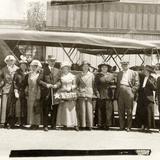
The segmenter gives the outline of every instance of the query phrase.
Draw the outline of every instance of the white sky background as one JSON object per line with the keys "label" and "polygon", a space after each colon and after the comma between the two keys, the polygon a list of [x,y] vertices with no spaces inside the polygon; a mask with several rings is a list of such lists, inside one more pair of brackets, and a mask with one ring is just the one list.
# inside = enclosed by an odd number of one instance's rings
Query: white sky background
{"label": "white sky background", "polygon": [[25,14],[27,9],[29,5],[29,2],[34,2],[39,1],[45,4],[46,5],[47,5],[47,1],[49,0],[1,0],[0,3],[0,19],[23,19],[25,18]]}

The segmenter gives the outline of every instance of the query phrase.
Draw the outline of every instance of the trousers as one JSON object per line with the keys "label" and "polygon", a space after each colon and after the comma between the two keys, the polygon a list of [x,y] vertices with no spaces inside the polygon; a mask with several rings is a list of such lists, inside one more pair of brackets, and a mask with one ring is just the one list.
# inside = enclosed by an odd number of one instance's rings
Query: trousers
{"label": "trousers", "polygon": [[118,99],[118,107],[119,119],[120,129],[124,129],[125,127],[125,113],[127,113],[127,128],[131,128],[132,124],[132,115],[133,105],[134,95],[130,87],[122,85],[121,87],[120,85],[120,89]]}
{"label": "trousers", "polygon": [[79,105],[78,106],[79,110],[78,108],[79,115],[78,113],[79,117],[79,126],[82,127],[93,127],[93,108],[92,99],[90,98],[84,99],[86,98],[82,98],[78,100]]}

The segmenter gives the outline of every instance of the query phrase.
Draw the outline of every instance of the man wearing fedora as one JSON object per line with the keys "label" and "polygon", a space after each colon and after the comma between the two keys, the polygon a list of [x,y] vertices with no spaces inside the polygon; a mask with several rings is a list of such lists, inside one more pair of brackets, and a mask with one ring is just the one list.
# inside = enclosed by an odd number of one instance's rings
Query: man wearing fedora
{"label": "man wearing fedora", "polygon": [[139,82],[138,73],[134,71],[129,69],[129,61],[128,61],[125,59],[121,61],[122,72],[121,70],[118,74],[117,81],[116,99],[117,97],[118,107],[119,117],[120,129],[123,130],[125,129],[125,112],[127,112],[127,125],[126,125],[128,133],[131,129],[132,125],[132,114],[133,106],[134,96],[137,91],[137,90],[139,86]]}
{"label": "man wearing fedora", "polygon": [[156,79],[150,74],[155,73],[154,69],[152,66],[146,65],[144,68],[143,72],[139,74],[140,84],[140,86],[138,90],[138,95],[137,108],[136,117],[136,121],[140,128],[141,126],[144,131],[146,130],[144,129],[148,129],[145,131],[150,132],[150,128],[153,127],[153,128],[155,127],[154,114],[154,96],[153,91],[156,91],[157,86],[156,81]]}
{"label": "man wearing fedora", "polygon": [[43,119],[44,131],[48,131],[49,120],[49,116],[51,109],[52,111],[52,117],[51,117],[53,121],[52,122],[52,128],[56,127],[56,120],[58,104],[54,101],[53,96],[53,94],[56,90],[56,86],[55,84],[60,80],[60,76],[61,74],[58,68],[53,67],[55,66],[56,58],[51,55],[48,55],[47,64],[48,65],[44,67],[43,70],[40,75],[38,81],[38,83],[41,87],[41,93],[42,99],[41,97],[43,109]]}

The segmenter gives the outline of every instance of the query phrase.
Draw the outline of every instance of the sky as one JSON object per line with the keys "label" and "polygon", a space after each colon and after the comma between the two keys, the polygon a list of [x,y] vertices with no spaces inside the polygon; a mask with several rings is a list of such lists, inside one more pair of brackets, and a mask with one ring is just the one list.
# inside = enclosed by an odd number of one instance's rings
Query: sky
{"label": "sky", "polygon": [[27,9],[29,2],[39,1],[45,4],[47,4],[47,1],[49,0],[1,0],[0,5],[0,19],[24,19],[25,17],[25,13]]}

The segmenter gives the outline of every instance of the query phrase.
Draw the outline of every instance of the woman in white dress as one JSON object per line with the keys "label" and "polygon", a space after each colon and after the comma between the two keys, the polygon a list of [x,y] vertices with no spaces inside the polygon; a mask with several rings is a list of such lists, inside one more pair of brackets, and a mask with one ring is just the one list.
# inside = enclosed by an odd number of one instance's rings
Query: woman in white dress
{"label": "woman in white dress", "polygon": [[56,124],[57,127],[68,127],[66,128],[74,127],[78,132],[77,122],[76,105],[75,101],[76,99],[76,91],[75,93],[76,87],[76,78],[70,71],[71,64],[67,62],[63,62],[61,66],[62,74],[60,79],[60,83],[59,84],[58,82],[56,87],[59,87],[59,89],[55,96],[55,98],[56,98],[60,99],[60,103],[58,107],[57,119]]}

